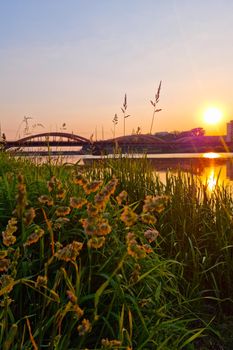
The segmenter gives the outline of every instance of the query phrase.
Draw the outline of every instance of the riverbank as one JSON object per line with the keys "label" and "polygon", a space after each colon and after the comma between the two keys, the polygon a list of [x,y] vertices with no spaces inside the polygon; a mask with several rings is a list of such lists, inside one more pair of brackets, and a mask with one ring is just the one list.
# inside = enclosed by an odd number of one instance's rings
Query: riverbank
{"label": "riverbank", "polygon": [[100,162],[84,168],[77,165],[56,165],[50,160],[45,164],[35,165],[26,160],[20,161],[6,154],[0,154],[0,226],[2,234],[0,292],[2,303],[0,344],[6,348],[34,348],[38,346],[54,349],[156,349],[232,349],[231,333],[233,304],[232,265],[232,194],[230,188],[218,188],[212,193],[208,193],[205,187],[194,177],[180,173],[176,177],[168,173],[166,184],[162,184],[145,158],[136,163],[128,158],[123,158],[116,164],[110,158],[107,165]]}

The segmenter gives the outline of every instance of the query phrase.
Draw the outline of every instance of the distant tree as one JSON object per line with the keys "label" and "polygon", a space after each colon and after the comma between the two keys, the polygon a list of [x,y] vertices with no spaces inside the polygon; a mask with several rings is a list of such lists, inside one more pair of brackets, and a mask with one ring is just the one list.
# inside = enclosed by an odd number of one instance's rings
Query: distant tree
{"label": "distant tree", "polygon": [[192,136],[203,136],[205,135],[205,131],[202,127],[199,127],[195,128],[191,130]]}

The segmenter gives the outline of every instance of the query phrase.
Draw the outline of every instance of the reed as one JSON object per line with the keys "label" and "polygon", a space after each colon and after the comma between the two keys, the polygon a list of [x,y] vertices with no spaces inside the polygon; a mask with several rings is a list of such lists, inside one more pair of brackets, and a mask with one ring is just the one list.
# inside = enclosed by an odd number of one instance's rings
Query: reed
{"label": "reed", "polygon": [[[232,308],[232,222],[231,218],[232,200],[230,188],[218,188],[212,194],[192,176],[185,176],[181,173],[176,177],[168,173],[166,185],[162,184],[145,157],[140,161],[123,157],[104,160],[99,164],[94,163],[87,166],[53,164],[52,160],[45,164],[37,165],[1,154],[0,159],[0,228],[2,233],[0,263],[1,272],[0,283],[1,308],[0,313],[0,344],[3,349],[116,349],[193,349],[210,348],[214,343],[216,349],[230,341],[228,336],[223,339],[228,326],[220,330],[220,323],[229,325],[228,311]],[[213,319],[213,309],[216,315]]]}

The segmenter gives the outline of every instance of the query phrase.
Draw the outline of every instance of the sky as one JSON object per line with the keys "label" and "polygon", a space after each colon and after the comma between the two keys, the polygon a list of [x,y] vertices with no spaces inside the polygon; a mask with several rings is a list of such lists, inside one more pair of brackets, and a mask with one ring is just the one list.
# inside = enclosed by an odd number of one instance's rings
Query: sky
{"label": "sky", "polygon": [[[127,112],[130,116],[125,121],[126,134],[130,134],[139,127],[142,133],[149,133],[154,109],[149,101],[154,99],[160,80],[162,84],[158,106],[163,111],[156,113],[152,132],[169,131],[181,131],[203,126],[207,134],[226,134],[226,121],[233,119],[233,91],[232,87],[233,69],[233,0],[227,0],[39,0],[0,0],[0,115],[1,129],[9,140],[24,136],[26,123],[22,120],[28,117],[29,132],[34,133],[65,130],[88,138],[93,134],[99,139],[113,137],[113,118],[116,113],[119,119],[115,131],[117,136],[123,135],[123,115],[121,108],[127,93]],[[203,114],[206,108],[215,106],[223,112],[223,117],[220,123],[212,127],[204,123]]]}

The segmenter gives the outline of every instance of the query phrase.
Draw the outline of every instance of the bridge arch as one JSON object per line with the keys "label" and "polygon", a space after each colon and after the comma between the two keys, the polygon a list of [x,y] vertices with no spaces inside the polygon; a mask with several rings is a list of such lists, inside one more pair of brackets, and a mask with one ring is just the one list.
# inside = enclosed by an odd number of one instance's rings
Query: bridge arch
{"label": "bridge arch", "polygon": [[47,132],[43,133],[31,135],[28,136],[17,140],[17,143],[21,144],[25,143],[34,139],[37,139],[41,137],[51,137],[49,136],[58,137],[62,137],[66,138],[70,140],[76,141],[80,141],[84,144],[85,143],[90,143],[90,139],[89,141],[88,139],[78,135],[70,133],[58,132]]}

